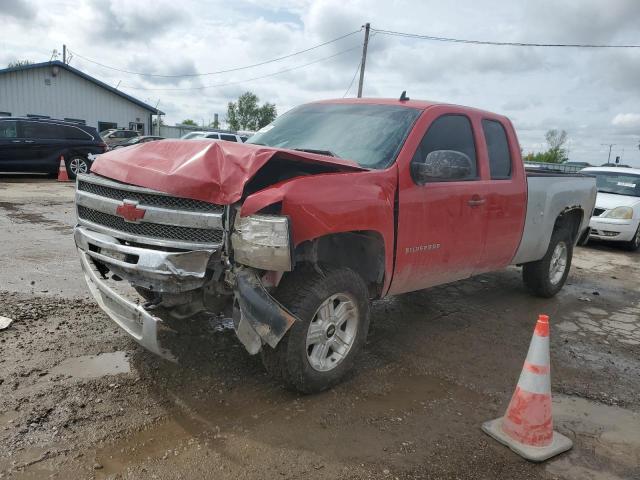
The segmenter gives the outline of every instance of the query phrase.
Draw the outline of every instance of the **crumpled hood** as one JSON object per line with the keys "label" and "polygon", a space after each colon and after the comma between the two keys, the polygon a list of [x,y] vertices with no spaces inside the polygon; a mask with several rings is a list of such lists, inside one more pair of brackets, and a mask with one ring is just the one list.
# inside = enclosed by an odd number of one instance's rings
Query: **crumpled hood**
{"label": "crumpled hood", "polygon": [[116,149],[99,156],[93,165],[91,171],[96,174],[124,183],[152,189],[177,196],[189,198],[217,204],[230,204],[240,200],[245,184],[268,162],[275,157],[305,163],[311,163],[333,168],[337,171],[362,171],[366,170],[351,161],[298,151],[222,141],[204,140],[162,140],[129,147]]}

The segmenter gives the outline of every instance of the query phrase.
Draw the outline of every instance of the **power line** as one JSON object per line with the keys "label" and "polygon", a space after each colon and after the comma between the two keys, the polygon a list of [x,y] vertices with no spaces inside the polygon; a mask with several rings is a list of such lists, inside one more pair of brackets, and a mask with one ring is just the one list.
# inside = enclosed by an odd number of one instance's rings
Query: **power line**
{"label": "power line", "polygon": [[194,77],[215,75],[243,70],[253,68],[296,56],[322,47],[359,33],[361,29],[340,36],[333,39],[311,47],[283,56],[249,65],[211,72],[203,73],[197,73],[170,75],[155,74],[142,72],[131,71],[107,65],[85,57],[74,51],[72,53],[76,56],[86,61],[100,66],[109,69],[124,73],[141,76],[165,78],[171,78]]}
{"label": "power line", "polygon": [[465,39],[433,36],[386,30],[371,28],[371,30],[384,35],[433,41],[481,45],[504,46],[531,47],[556,47],[579,48],[640,48],[640,45],[630,44],[626,45],[596,44],[577,44],[545,43],[508,42],[488,41],[483,40]]}
{"label": "power line", "polygon": [[357,66],[348,87],[343,95],[343,98],[345,98],[351,88],[360,69],[360,68],[362,60],[361,57],[358,61]]}
{"label": "power line", "polygon": [[153,91],[178,91],[201,90],[209,88],[214,88],[245,83],[275,76],[284,73],[303,68],[318,63],[325,61],[355,50],[359,50],[361,47],[359,45],[326,57],[325,57],[300,65],[277,71],[270,74],[260,76],[242,80],[194,87],[174,88],[154,88],[138,87],[126,85],[122,85],[122,87],[136,90]]}

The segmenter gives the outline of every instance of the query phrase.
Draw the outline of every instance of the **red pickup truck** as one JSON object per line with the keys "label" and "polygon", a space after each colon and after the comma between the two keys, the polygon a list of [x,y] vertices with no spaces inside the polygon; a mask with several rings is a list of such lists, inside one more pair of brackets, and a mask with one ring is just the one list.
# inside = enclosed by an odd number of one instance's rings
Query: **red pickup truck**
{"label": "red pickup truck", "polygon": [[[301,392],[321,391],[341,380],[365,342],[369,324],[369,302],[390,295],[422,289],[513,265],[522,265],[525,284],[537,295],[551,297],[561,289],[569,272],[574,244],[586,237],[596,194],[594,177],[525,171],[513,126],[505,116],[460,106],[402,99],[335,100],[306,104],[281,116],[243,144],[210,140],[154,142],[106,153],[94,163],[92,174],[78,176],[76,200],[78,223],[75,239],[90,290],[107,314],[142,345],[159,354],[170,356],[158,339],[161,322],[185,322],[198,313],[229,311],[237,336],[251,354],[261,353],[267,370]],[[144,300],[129,298],[112,287],[113,280],[127,280]]]}

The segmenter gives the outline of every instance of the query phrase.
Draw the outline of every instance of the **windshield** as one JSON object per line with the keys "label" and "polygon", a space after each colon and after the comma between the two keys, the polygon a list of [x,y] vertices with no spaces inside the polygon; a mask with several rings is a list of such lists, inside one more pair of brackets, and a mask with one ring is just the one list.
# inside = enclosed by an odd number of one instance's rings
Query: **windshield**
{"label": "windshield", "polygon": [[353,160],[365,168],[385,168],[394,161],[411,127],[421,112],[417,109],[392,105],[338,104],[310,104],[298,107],[286,113],[248,139],[246,143],[291,149],[295,149]]}
{"label": "windshield", "polygon": [[598,192],[640,197],[640,175],[628,173],[618,172],[588,171],[588,170],[583,173],[596,176],[596,183]]}
{"label": "windshield", "polygon": [[200,138],[205,136],[205,133],[196,132],[192,132],[181,137],[181,139],[193,139]]}

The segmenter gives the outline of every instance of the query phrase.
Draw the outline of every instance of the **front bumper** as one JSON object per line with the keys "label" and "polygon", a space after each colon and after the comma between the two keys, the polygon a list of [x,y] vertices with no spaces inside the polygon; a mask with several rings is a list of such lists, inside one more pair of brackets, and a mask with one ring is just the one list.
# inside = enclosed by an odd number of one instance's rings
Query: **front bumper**
{"label": "front bumper", "polygon": [[613,219],[598,217],[592,217],[589,225],[591,229],[590,239],[591,238],[610,241],[631,241],[637,231],[640,220],[629,220]]}
{"label": "front bumper", "polygon": [[[113,237],[78,226],[75,230],[74,235],[86,281],[92,295],[107,315],[140,344],[149,350],[165,358],[173,360],[171,353],[162,347],[158,339],[158,332],[162,324],[162,319],[154,315],[142,305],[134,303],[115,291],[102,276],[95,262],[105,265],[112,273],[133,284],[160,293],[178,293],[202,289],[207,281],[207,268],[215,252],[211,250],[198,250],[183,252],[171,252],[123,245]],[[295,317],[283,307],[267,292],[254,269],[241,268],[235,271],[235,294],[237,307],[234,311],[236,334],[250,354],[256,354],[265,343],[274,348],[295,321]]]}
{"label": "front bumper", "polygon": [[162,320],[146,311],[143,306],[134,303],[121,296],[113,290],[99,277],[95,267],[92,263],[88,254],[79,249],[81,264],[89,290],[99,305],[111,319],[143,347],[169,360],[175,360],[170,352],[160,346],[158,339],[158,331]]}

